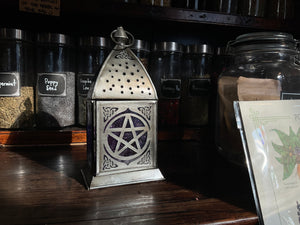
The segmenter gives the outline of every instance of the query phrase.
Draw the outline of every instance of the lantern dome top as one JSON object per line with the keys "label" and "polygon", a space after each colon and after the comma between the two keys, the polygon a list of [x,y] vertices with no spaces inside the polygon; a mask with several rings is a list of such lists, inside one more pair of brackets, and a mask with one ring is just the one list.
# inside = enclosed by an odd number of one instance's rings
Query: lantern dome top
{"label": "lantern dome top", "polygon": [[134,39],[132,35],[121,27],[118,28],[118,29],[112,32],[111,37],[116,44],[114,48],[110,53],[103,64],[97,77],[94,85],[89,92],[89,98],[94,99],[102,99],[121,100],[126,99],[130,100],[139,99],[157,99],[157,93],[149,75],[141,62],[129,47],[134,43]]}

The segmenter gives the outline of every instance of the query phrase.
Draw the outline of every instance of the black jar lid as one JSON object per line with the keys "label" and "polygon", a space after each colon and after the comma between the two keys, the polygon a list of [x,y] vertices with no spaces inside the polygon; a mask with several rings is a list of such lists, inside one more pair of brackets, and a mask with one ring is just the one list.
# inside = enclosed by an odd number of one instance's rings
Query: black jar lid
{"label": "black jar lid", "polygon": [[158,51],[171,52],[175,52],[182,53],[183,52],[183,48],[182,45],[176,42],[155,42],[152,47],[152,51]]}
{"label": "black jar lid", "polygon": [[283,50],[290,50],[295,51],[297,48],[297,43],[296,41],[291,34],[280,32],[256,32],[252,33],[249,33],[238,36],[235,40],[228,43],[230,48],[230,51],[236,52],[253,51],[257,51],[276,50],[274,49]]}
{"label": "black jar lid", "polygon": [[19,29],[9,28],[0,28],[0,39],[15,40],[19,40],[32,42],[33,40],[32,34],[30,32]]}
{"label": "black jar lid", "polygon": [[85,37],[80,37],[79,40],[79,45],[82,46],[96,47],[105,48],[109,48],[111,47],[111,43],[109,39],[104,37],[98,36],[87,36]]}
{"label": "black jar lid", "polygon": [[50,43],[64,45],[72,45],[74,44],[73,41],[69,35],[58,33],[38,33],[37,36],[37,42],[40,43]]}
{"label": "black jar lid", "polygon": [[135,41],[132,47],[130,48],[137,50],[139,50],[149,52],[150,50],[149,42],[144,40],[136,39],[135,40]]}
{"label": "black jar lid", "polygon": [[206,44],[194,44],[192,45],[187,45],[185,49],[185,51],[188,55],[189,53],[196,54],[207,54],[212,55],[213,53],[213,49],[210,45]]}

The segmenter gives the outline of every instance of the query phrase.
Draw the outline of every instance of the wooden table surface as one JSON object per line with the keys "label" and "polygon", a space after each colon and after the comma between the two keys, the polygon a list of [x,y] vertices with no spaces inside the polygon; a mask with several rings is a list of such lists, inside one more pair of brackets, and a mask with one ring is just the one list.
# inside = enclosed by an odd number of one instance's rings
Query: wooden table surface
{"label": "wooden table surface", "polygon": [[259,224],[256,214],[247,172],[245,168],[240,168],[227,163],[213,153],[211,149],[204,148],[198,142],[184,141],[161,141],[158,145],[158,164],[166,179],[165,181],[160,181],[91,190],[86,190],[80,171],[86,165],[86,146],[60,146],[0,148],[0,224],[84,224],[88,225],[95,224],[220,224]]}

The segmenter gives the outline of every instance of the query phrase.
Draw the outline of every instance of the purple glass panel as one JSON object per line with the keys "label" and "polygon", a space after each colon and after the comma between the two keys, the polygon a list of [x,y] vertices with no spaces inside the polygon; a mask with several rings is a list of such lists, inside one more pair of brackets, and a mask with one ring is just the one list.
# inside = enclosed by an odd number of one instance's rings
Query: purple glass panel
{"label": "purple glass panel", "polygon": [[139,140],[139,142],[142,149],[146,143],[147,139],[147,133],[146,133],[140,137]]}
{"label": "purple glass panel", "polygon": [[120,152],[120,156],[125,156],[126,157],[127,156],[131,156],[137,154],[137,153],[132,150],[128,148],[126,148],[121,154]]}
{"label": "purple glass panel", "polygon": [[117,144],[117,140],[116,140],[112,137],[109,135],[108,136],[108,142],[110,147],[113,152],[115,152],[115,149]]}
{"label": "purple glass panel", "polygon": [[125,117],[122,117],[118,119],[111,124],[110,128],[121,128],[123,125]]}
{"label": "purple glass panel", "polygon": [[134,127],[145,127],[144,123],[139,119],[137,117],[131,116],[132,122],[133,120]]}
{"label": "purple glass panel", "polygon": [[129,142],[133,139],[133,135],[132,132],[124,132],[123,139],[124,140],[128,142]]}

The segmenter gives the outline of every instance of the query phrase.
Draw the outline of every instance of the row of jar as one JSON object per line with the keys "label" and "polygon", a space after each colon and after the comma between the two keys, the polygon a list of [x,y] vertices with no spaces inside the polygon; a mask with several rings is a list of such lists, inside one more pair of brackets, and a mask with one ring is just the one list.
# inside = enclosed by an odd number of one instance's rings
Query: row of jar
{"label": "row of jar", "polygon": [[[42,33],[36,35],[35,41],[30,33],[17,29],[1,28],[0,33],[0,128],[8,129],[31,128],[35,126],[43,128],[54,128],[71,126],[77,124],[85,126],[86,118],[86,98],[91,85],[102,64],[111,49],[111,44],[109,40],[103,37],[84,37],[79,40],[78,54],[75,53],[71,37],[64,34]],[[182,109],[189,109],[182,114],[192,114],[181,118],[197,119],[199,115],[193,111],[197,108],[204,109],[205,119],[208,114],[206,107],[208,101],[207,97],[211,90],[211,67],[213,52],[212,48],[207,44],[188,46],[184,50],[181,44],[174,42],[164,42],[154,43],[150,51],[149,43],[141,40],[136,40],[132,49],[147,69],[157,89],[159,97],[159,122],[160,126],[178,125],[180,118],[180,102],[189,103]],[[201,102],[199,107],[194,107],[193,101],[200,96],[204,95],[206,100]],[[200,125],[204,122],[196,123],[192,119],[191,124]]]}
{"label": "row of jar", "polygon": [[121,1],[129,3],[138,3],[142,4],[159,6],[168,7],[176,7],[192,9],[199,10],[206,10],[211,11],[222,12],[230,14],[239,14],[245,16],[252,16],[274,18],[286,19],[290,19],[294,17],[295,11],[295,4],[294,0],[238,0],[214,0],[210,1],[206,0],[114,0],[119,2]]}

